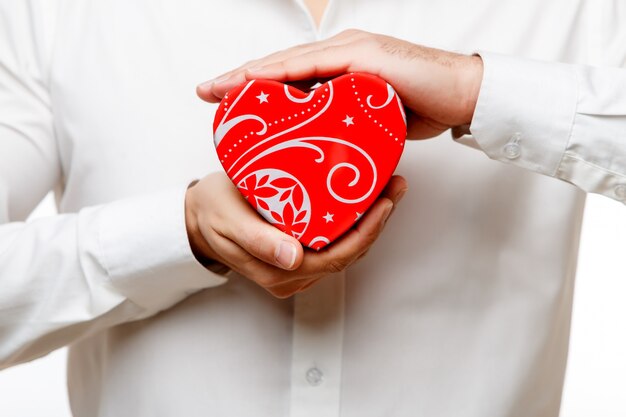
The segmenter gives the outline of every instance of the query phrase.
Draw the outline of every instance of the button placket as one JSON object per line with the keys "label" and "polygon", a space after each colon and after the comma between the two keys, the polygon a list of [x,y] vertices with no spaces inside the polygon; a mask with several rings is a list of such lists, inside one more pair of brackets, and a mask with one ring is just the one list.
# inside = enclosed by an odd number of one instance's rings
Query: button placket
{"label": "button placket", "polygon": [[344,323],[344,274],[337,274],[331,278],[324,280],[306,291],[296,295],[294,307],[294,321],[292,347],[291,396],[289,416],[296,417],[338,416],[340,406],[340,397]]}

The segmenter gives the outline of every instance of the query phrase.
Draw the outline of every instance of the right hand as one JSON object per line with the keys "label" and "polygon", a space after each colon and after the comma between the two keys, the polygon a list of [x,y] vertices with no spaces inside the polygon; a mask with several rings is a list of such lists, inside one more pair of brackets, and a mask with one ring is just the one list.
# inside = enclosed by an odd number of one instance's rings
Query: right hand
{"label": "right hand", "polygon": [[219,102],[228,91],[241,83],[254,79],[269,79],[281,82],[328,78],[351,72],[364,72],[377,75],[392,84],[408,110],[408,139],[423,139],[435,137],[450,128],[471,123],[483,77],[483,64],[480,56],[469,56],[426,47],[388,36],[351,29],[324,40],[296,46],[247,63],[240,67],[198,86],[197,93],[204,101]]}
{"label": "right hand", "polygon": [[319,251],[305,250],[297,239],[284,233],[267,222],[250,206],[225,174],[220,172],[208,175],[187,190],[185,202],[186,224],[192,252],[201,263],[216,261],[225,265],[258,284],[277,298],[286,298],[309,287],[327,275],[343,270],[365,254],[378,237],[395,204],[399,202],[407,189],[406,181],[400,176],[392,177],[384,191],[356,225],[331,245]]}

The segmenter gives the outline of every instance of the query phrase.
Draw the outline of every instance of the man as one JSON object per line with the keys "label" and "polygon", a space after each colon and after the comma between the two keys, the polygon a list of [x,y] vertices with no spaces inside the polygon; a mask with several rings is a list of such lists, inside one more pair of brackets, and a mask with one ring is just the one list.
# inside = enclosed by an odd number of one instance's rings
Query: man
{"label": "man", "polygon": [[[6,367],[71,342],[69,380],[72,408],[75,415],[366,416],[448,416],[557,415],[566,357],[574,269],[584,194],[574,186],[536,173],[552,174],[586,189],[622,198],[626,162],[620,137],[624,99],[605,86],[623,84],[624,72],[544,64],[482,53],[481,58],[448,54],[414,46],[419,43],[469,53],[486,50],[558,61],[621,66],[625,56],[616,17],[625,11],[611,2],[425,2],[330,2],[323,18],[313,19],[302,2],[141,2],[87,1],[2,3],[3,41],[1,108],[16,109],[2,120],[2,173],[6,220],[25,213],[48,188],[57,185],[61,212],[79,212],[31,225],[3,225],[2,280],[9,296],[3,295],[2,361]],[[536,172],[490,161],[482,153],[446,139],[408,143],[398,171],[412,186],[378,242],[358,264],[318,282],[329,260],[338,270],[365,252],[407,186],[397,177],[357,230],[318,259],[269,227],[254,235],[269,243],[270,250],[245,234],[249,227],[263,228],[250,217],[238,228],[218,229],[247,214],[221,173],[212,173],[190,188],[164,189],[220,169],[210,149],[207,128],[211,117],[192,95],[195,83],[263,53],[328,37],[327,43],[307,45],[254,63],[198,90],[206,100],[218,100],[229,86],[250,77],[287,79],[357,70],[379,73],[395,86],[417,118],[420,138],[471,120],[473,137],[461,138],[495,158],[509,160]],[[351,26],[405,39],[411,43],[355,31],[331,38]],[[215,272],[206,274],[192,258],[187,239],[197,257]],[[280,297],[309,288],[286,300],[270,296],[259,284]],[[155,317],[190,293],[211,286]],[[478,97],[474,88],[485,65]]]}

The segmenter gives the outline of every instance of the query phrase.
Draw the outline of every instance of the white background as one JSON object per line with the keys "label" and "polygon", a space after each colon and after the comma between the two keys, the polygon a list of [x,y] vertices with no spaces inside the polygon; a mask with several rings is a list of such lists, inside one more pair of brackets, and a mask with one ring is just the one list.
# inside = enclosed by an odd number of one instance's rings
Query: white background
{"label": "white background", "polygon": [[[582,239],[577,282],[575,293],[573,326],[569,361],[561,417],[622,417],[626,415],[626,206],[605,197],[589,195]],[[70,417],[65,382],[65,350],[60,350],[34,362],[0,372],[0,417]],[[33,216],[49,215],[54,212],[52,202],[48,197]]]}

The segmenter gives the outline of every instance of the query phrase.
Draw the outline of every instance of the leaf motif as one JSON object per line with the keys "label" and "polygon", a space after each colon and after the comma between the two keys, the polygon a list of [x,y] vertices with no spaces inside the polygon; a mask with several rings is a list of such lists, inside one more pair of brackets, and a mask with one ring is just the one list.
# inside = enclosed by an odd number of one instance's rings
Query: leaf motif
{"label": "leaf motif", "polygon": [[263,200],[258,198],[255,198],[256,202],[257,202],[258,206],[266,210],[268,210],[270,209],[268,204]]}
{"label": "leaf motif", "polygon": [[264,175],[259,181],[257,185],[259,187],[265,185],[269,178],[269,175]]}
{"label": "leaf motif", "polygon": [[302,189],[298,186],[296,186],[293,190],[293,203],[296,210],[300,210],[302,208],[303,200],[303,194]]}
{"label": "leaf motif", "polygon": [[290,188],[297,184],[296,183],[293,179],[284,177],[280,178],[278,178],[271,181],[271,185],[272,185],[278,188]]}
{"label": "leaf motif", "polygon": [[287,200],[291,194],[291,189],[288,189],[281,195],[280,200],[281,202]]}
{"label": "leaf motif", "polygon": [[299,234],[303,232],[306,226],[306,223],[304,222],[300,222],[292,225],[291,228],[292,232],[299,233]]}
{"label": "leaf motif", "polygon": [[252,174],[254,175],[250,175],[245,181],[246,188],[249,190],[254,190],[256,187],[256,174]]}
{"label": "leaf motif", "polygon": [[284,223],[282,216],[278,213],[274,211],[272,211],[270,212],[272,216],[276,221],[280,223]]}
{"label": "leaf motif", "polygon": [[255,195],[259,197],[267,198],[275,196],[278,192],[276,189],[268,187],[259,187],[261,188],[257,188],[254,192]]}
{"label": "leaf motif", "polygon": [[284,207],[283,212],[283,216],[285,224],[292,224],[294,219],[294,212],[292,207],[291,204],[287,203]]}
{"label": "leaf motif", "polygon": [[307,213],[307,210],[301,210],[303,211],[299,212],[295,219],[295,223],[303,221]]}

